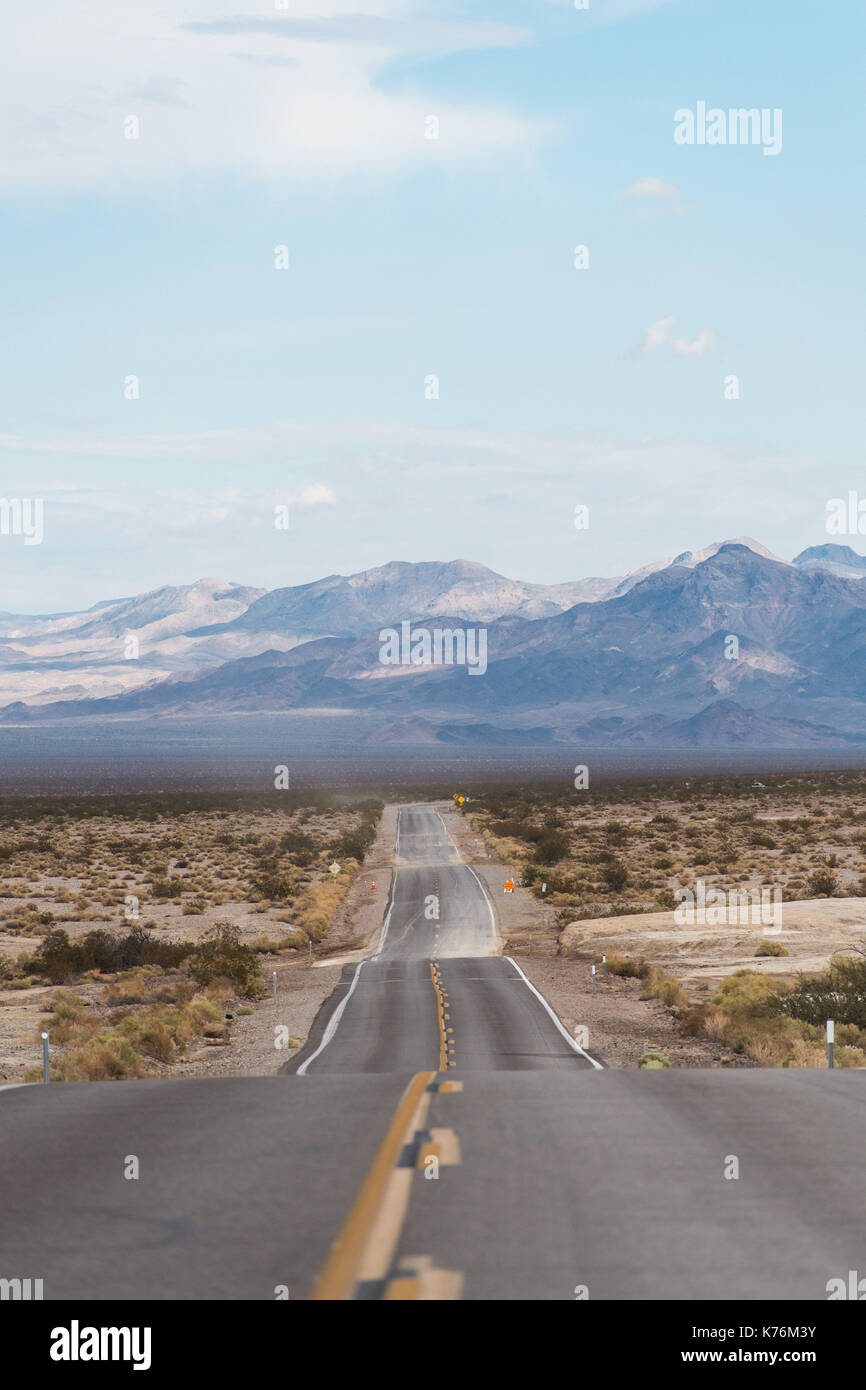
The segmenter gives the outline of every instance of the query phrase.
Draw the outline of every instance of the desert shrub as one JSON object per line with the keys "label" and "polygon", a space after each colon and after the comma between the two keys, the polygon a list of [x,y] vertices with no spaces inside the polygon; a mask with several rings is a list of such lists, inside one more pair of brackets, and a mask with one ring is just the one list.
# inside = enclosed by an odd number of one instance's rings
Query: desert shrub
{"label": "desert shrub", "polygon": [[651,973],[652,967],[642,958],[636,961],[615,950],[609,950],[607,954],[607,968],[610,973],[627,978],[647,979]]}
{"label": "desert shrub", "polygon": [[92,930],[77,941],[71,941],[65,928],[51,928],[28,961],[29,967],[53,983],[65,983],[93,970],[103,973],[122,971],[144,964],[176,966],[195,948],[191,942],[161,942],[151,937],[143,926],[135,924],[127,934],[119,936],[102,929]]}
{"label": "desert shrub", "polygon": [[129,1016],[117,1025],[117,1033],[128,1041],[138,1053],[151,1057],[163,1063],[170,1063],[176,1055],[176,1045],[171,1033],[165,1022],[157,1017],[141,1017]]}
{"label": "desert shrub", "polygon": [[628,827],[617,821],[609,821],[603,827],[603,832],[608,843],[619,847],[626,845],[629,839],[629,831]]}
{"label": "desert shrub", "polygon": [[279,845],[282,850],[296,857],[301,854],[315,854],[317,850],[317,844],[314,838],[305,832],[287,831],[280,836]]}
{"label": "desert shrub", "polygon": [[219,979],[230,980],[240,995],[250,998],[258,998],[262,989],[262,976],[261,967],[253,951],[240,941],[240,929],[229,922],[220,922],[199,941],[197,948],[187,961],[187,970],[200,985],[207,985]]}
{"label": "desert shrub", "polygon": [[656,1050],[649,1050],[641,1056],[638,1065],[639,1069],[665,1069],[670,1068],[672,1064],[668,1058],[663,1052]]}
{"label": "desert shrub", "polygon": [[67,932],[60,927],[49,931],[32,957],[34,968],[52,983],[61,983],[66,981],[85,967],[77,963],[76,949],[71,943]]}
{"label": "desert shrub", "polygon": [[831,897],[838,887],[838,877],[829,868],[814,870],[807,878],[807,897]]}
{"label": "desert shrub", "polygon": [[376,825],[379,817],[377,812],[370,810],[364,813],[360,825],[338,837],[328,848],[328,854],[339,862],[350,859],[361,864],[376,838]]}
{"label": "desert shrub", "polygon": [[308,885],[298,897],[294,913],[296,923],[306,934],[309,939],[320,941],[327,935],[331,919],[344,896],[348,880],[341,875],[337,880],[329,877]]}
{"label": "desert shrub", "polygon": [[706,1004],[691,1005],[691,1006],[683,1010],[679,1017],[679,1027],[682,1033],[687,1036],[697,1036],[705,1031],[708,1008]]}
{"label": "desert shrub", "polygon": [[663,975],[653,969],[640,995],[641,1000],[658,999],[668,1007],[680,1006],[687,1007],[689,1003],[688,997],[679,982],[672,978]]}
{"label": "desert shrub", "polygon": [[142,1059],[129,1039],[115,1033],[95,1035],[67,1059],[61,1059],[58,1068],[58,1079],[97,1081],[133,1079],[142,1076]]}
{"label": "desert shrub", "polygon": [[755,953],[755,957],[786,957],[789,953],[786,948],[779,943],[774,941],[763,941]]}
{"label": "desert shrub", "polygon": [[535,863],[542,865],[554,864],[565,858],[568,853],[569,845],[568,836],[558,831],[545,831],[537,843],[534,853]]}
{"label": "desert shrub", "polygon": [[866,958],[860,957],[854,959],[836,956],[827,971],[811,976],[799,975],[795,986],[789,991],[774,997],[774,1007],[778,1013],[810,1024],[823,1026],[829,1018],[841,1024],[852,1024],[866,1029]]}
{"label": "desert shrub", "polygon": [[777,842],[771,835],[764,831],[758,830],[753,830],[748,837],[748,841],[749,847],[773,849],[777,848]]}
{"label": "desert shrub", "polygon": [[258,897],[274,901],[286,901],[297,889],[297,877],[291,871],[276,864],[272,863],[263,866],[250,877],[250,885],[254,894]]}
{"label": "desert shrub", "polygon": [[490,830],[495,837],[503,839],[517,839],[528,843],[537,844],[544,834],[543,830],[528,822],[515,819],[502,819],[493,821],[490,825]]}
{"label": "desert shrub", "polygon": [[51,1012],[40,1020],[40,1031],[48,1031],[52,1045],[64,1047],[98,1032],[102,1026],[98,1017],[94,1014],[87,1001],[65,990],[58,990],[49,998],[46,1008]]}
{"label": "desert shrub", "polygon": [[182,879],[175,877],[167,878],[152,878],[150,885],[151,892],[155,898],[164,899],[172,899],[181,897],[184,889],[184,884]]}
{"label": "desert shrub", "polygon": [[628,871],[624,863],[615,859],[602,866],[602,877],[610,891],[621,892],[628,882]]}
{"label": "desert shrub", "polygon": [[[751,970],[741,970],[722,981],[705,1013],[703,1032],[707,1035],[727,1045],[736,1053],[747,1056],[762,1066],[815,1066],[819,1051],[826,1058],[823,1048],[823,1017],[820,1027],[790,1015],[789,988]],[[860,1038],[859,1030],[852,1030],[846,1037],[846,1044],[852,1044]],[[840,1061],[839,1065],[856,1065],[852,1060]],[[848,1047],[851,1058],[857,1055],[856,1048]]]}
{"label": "desert shrub", "polygon": [[774,1010],[774,1001],[776,997],[772,983],[765,977],[752,970],[742,969],[722,980],[711,1001],[714,1006],[722,1007],[729,1013],[751,1016],[760,1015],[769,1017]]}
{"label": "desert shrub", "polygon": [[112,1005],[127,1005],[145,1003],[151,996],[149,986],[151,985],[156,967],[137,967],[122,973],[118,979],[108,986],[105,992],[105,1002]]}

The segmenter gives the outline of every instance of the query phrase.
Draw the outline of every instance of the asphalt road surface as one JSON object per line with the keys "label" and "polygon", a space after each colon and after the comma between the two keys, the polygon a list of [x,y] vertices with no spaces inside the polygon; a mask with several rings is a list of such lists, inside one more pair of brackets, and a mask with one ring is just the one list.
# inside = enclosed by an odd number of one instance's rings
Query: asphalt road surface
{"label": "asphalt road surface", "polygon": [[322,1011],[303,1051],[289,1069],[308,1076],[454,1068],[471,1071],[593,1068],[593,1061],[579,1049],[512,960],[500,956],[495,910],[477,874],[462,862],[439,814],[433,807],[410,807],[400,811],[396,844],[397,868],[381,939],[373,956],[347,968],[330,1004]]}
{"label": "asphalt road surface", "polygon": [[[372,957],[348,968],[290,1071],[276,1077],[15,1087],[0,1090],[0,1278],[43,1278],[45,1299],[307,1299],[827,1299],[827,1281],[866,1269],[862,1167],[866,1133],[866,1089],[861,1071],[612,1071],[575,1045],[514,962],[500,956],[494,911],[479,880],[460,860],[435,808],[413,807],[401,812],[395,883],[387,923]],[[126,1178],[134,1155],[141,1176]]]}

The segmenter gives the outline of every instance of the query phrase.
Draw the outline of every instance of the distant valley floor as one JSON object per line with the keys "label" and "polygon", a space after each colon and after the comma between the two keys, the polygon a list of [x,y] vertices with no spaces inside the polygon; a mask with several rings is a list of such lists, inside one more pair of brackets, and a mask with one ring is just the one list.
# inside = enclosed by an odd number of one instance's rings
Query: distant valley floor
{"label": "distant valley floor", "polygon": [[457,784],[529,780],[572,783],[575,762],[587,763],[593,779],[733,773],[761,774],[866,768],[866,747],[766,748],[611,748],[561,745],[555,748],[361,745],[364,721],[351,715],[329,720],[293,713],[284,715],[219,717],[206,720],[117,721],[110,724],[59,723],[44,727],[0,727],[0,793],[100,792],[173,789],[264,790],[273,786],[276,765],[288,766],[292,788],[426,788],[441,791],[454,790]]}

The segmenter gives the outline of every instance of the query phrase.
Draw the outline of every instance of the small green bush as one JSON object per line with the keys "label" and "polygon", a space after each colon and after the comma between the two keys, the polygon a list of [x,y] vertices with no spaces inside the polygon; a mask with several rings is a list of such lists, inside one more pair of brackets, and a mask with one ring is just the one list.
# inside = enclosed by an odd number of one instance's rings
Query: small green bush
{"label": "small green bush", "polygon": [[650,1050],[642,1055],[638,1064],[639,1069],[665,1069],[670,1068],[672,1064],[668,1058],[663,1052],[656,1050]]}
{"label": "small green bush", "polygon": [[219,979],[228,980],[235,986],[239,994],[248,998],[258,998],[262,991],[262,975],[261,966],[254,952],[240,941],[240,929],[229,922],[220,922],[200,940],[197,948],[187,961],[187,969],[200,986],[205,986]]}

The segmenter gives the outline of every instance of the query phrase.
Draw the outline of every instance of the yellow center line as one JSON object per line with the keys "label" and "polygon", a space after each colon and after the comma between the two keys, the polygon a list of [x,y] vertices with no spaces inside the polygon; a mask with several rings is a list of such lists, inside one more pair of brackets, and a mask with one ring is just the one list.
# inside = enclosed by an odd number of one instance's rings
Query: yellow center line
{"label": "yellow center line", "polygon": [[386,1221],[391,1228],[388,1240],[382,1242],[383,1276],[387,1271],[387,1259],[390,1253],[383,1246],[395,1246],[405,1212],[402,1200],[388,1204],[385,1200],[398,1158],[405,1144],[421,1125],[431,1098],[427,1090],[436,1077],[434,1071],[415,1074],[405,1090],[353,1205],[336,1239],[311,1296],[316,1301],[346,1300],[352,1297],[362,1266],[369,1263],[368,1245]]}
{"label": "yellow center line", "polygon": [[447,1066],[446,1040],[444,1020],[444,1009],[441,990],[437,978],[432,961],[430,967],[431,979],[437,998],[437,1016],[439,1028],[440,1039],[439,1070],[445,1070]]}

